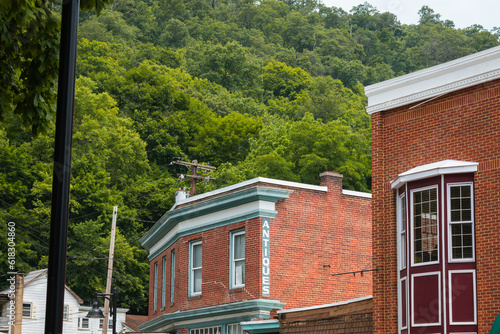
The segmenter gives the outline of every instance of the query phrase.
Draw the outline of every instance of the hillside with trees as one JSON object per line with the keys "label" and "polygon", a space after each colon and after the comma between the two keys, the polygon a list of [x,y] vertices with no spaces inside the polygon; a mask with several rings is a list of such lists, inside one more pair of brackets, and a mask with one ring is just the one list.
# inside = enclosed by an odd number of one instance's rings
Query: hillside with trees
{"label": "hillside with trees", "polygon": [[[419,12],[420,22],[415,25],[402,25],[394,14],[381,12],[367,3],[355,7],[349,12],[311,0],[265,0],[258,2],[247,0],[83,0],[80,15],[74,124],[67,284],[87,302],[91,301],[95,290],[104,291],[112,207],[118,205],[118,228],[115,251],[114,280],[120,291],[120,305],[140,313],[146,311],[149,267],[146,251],[140,246],[139,239],[173,204],[175,190],[189,185],[177,175],[189,173],[185,167],[171,164],[174,159],[195,160],[218,167],[211,175],[218,181],[198,184],[197,193],[206,192],[259,176],[316,184],[322,171],[333,170],[344,174],[344,188],[369,192],[371,188],[370,118],[365,111],[366,100],[362,87],[499,45],[499,29],[490,32],[477,25],[460,30],[425,5]],[[0,49],[0,73],[3,83],[0,92],[0,214],[3,228],[9,220],[17,223],[17,270],[26,271],[46,267],[49,240],[56,86],[60,4],[35,0],[33,7],[14,6],[0,13],[0,37],[10,45]],[[7,253],[6,243],[0,243],[0,254]]]}

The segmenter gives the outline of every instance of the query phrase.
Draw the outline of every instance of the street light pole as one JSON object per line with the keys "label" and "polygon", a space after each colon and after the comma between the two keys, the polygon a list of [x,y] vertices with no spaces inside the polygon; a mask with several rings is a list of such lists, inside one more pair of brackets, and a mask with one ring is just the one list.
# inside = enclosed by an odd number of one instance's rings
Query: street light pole
{"label": "street light pole", "polygon": [[[105,318],[103,313],[101,309],[99,308],[99,304],[97,300],[98,297],[104,298],[107,300],[112,302],[112,308],[111,312],[113,319],[112,327],[113,333],[111,334],[117,334],[116,331],[117,325],[116,327],[117,315],[117,289],[115,286],[112,293],[97,293],[96,291],[95,297],[95,301],[92,308],[88,313],[86,317],[89,318]],[[109,324],[103,324],[103,328]]]}

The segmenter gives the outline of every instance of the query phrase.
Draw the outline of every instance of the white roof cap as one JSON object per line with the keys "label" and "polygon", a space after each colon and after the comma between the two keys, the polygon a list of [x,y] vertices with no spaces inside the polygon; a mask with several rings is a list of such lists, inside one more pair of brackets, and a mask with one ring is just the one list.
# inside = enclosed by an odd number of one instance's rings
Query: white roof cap
{"label": "white roof cap", "polygon": [[472,173],[477,171],[478,162],[471,162],[452,160],[444,160],[441,161],[424,165],[418,166],[403,173],[399,174],[397,178],[391,182],[391,188],[396,189],[400,187],[405,183],[422,179],[440,175],[449,174]]}

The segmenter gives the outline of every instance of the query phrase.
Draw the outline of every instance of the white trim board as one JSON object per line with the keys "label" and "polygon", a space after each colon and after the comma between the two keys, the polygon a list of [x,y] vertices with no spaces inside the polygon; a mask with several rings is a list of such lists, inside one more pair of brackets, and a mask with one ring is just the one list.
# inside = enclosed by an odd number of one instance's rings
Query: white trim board
{"label": "white trim board", "polygon": [[365,87],[365,93],[368,98],[368,105],[366,109],[368,114],[372,114],[377,112],[394,108],[416,102],[434,98],[451,92],[500,78],[500,45],[483,51],[448,62],[398,77]]}

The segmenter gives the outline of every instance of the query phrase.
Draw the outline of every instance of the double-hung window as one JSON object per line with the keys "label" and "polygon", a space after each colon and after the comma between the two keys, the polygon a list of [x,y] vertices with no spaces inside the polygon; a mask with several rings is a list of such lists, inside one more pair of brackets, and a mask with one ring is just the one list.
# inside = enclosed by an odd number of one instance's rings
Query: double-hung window
{"label": "double-hung window", "polygon": [[30,303],[23,303],[22,316],[24,318],[32,318],[32,304]]}
{"label": "double-hung window", "polygon": [[437,187],[431,187],[427,189],[419,189],[412,192],[412,207],[413,229],[413,262],[415,265],[420,264],[438,262],[438,245],[438,210]]}
{"label": "double-hung window", "polygon": [[78,318],[78,328],[81,329],[89,329],[89,318]]}
{"label": "double-hung window", "polygon": [[157,297],[158,281],[157,283],[158,277],[158,262],[155,262],[154,267],[154,272],[153,291],[153,312],[156,312],[157,310]]}
{"label": "double-hung window", "polygon": [[234,288],[243,287],[245,284],[245,231],[237,231],[232,233],[231,234],[231,287]]}
{"label": "double-hung window", "polygon": [[196,242],[191,242],[190,247],[190,277],[189,281],[190,289],[190,296],[200,295],[202,292],[202,241],[194,241]]}
{"label": "double-hung window", "polygon": [[175,250],[172,250],[171,257],[171,281],[170,294],[171,292],[170,299],[171,303],[173,303],[175,299]]}
{"label": "double-hung window", "polygon": [[63,312],[63,319],[64,321],[68,321],[69,319],[69,305],[64,305]]}
{"label": "double-hung window", "polygon": [[448,184],[448,202],[449,235],[450,241],[449,262],[474,260],[474,232],[473,219],[474,215],[473,208],[472,183],[461,183],[457,184]]}
{"label": "double-hung window", "polygon": [[162,308],[165,308],[166,300],[166,261],[166,257],[165,255],[162,259],[162,304]]}

